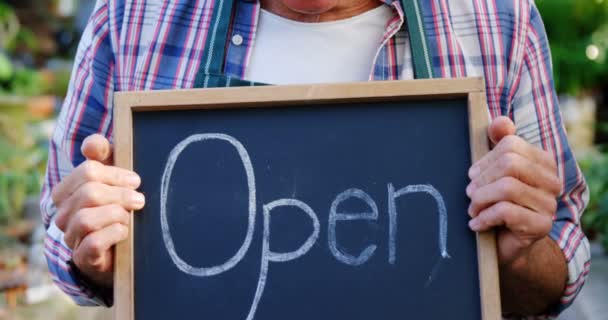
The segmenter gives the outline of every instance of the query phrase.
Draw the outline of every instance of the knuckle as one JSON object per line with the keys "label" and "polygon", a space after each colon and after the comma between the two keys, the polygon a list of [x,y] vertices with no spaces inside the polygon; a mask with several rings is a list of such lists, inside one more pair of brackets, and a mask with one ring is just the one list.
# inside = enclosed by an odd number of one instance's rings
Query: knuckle
{"label": "knuckle", "polygon": [[103,270],[103,254],[101,253],[89,253],[85,255],[86,257],[85,259],[87,267],[92,270],[96,272],[102,272]]}
{"label": "knuckle", "polygon": [[82,234],[87,234],[91,232],[95,231],[95,227],[91,220],[89,219],[89,215],[87,215],[85,209],[78,211],[74,216],[76,229]]}
{"label": "knuckle", "polygon": [[82,172],[86,180],[91,181],[96,181],[98,178],[100,168],[101,170],[101,165],[99,162],[91,160],[87,160],[81,164]]}
{"label": "knuckle", "polygon": [[494,205],[493,208],[495,212],[496,215],[503,216],[509,213],[511,208],[511,207],[507,202],[501,201]]}
{"label": "knuckle", "polygon": [[119,192],[120,192],[120,197],[121,203],[127,205],[131,205],[133,202],[133,200],[137,194],[137,192],[135,191],[123,188],[121,188]]}
{"label": "knuckle", "polygon": [[519,160],[517,154],[513,152],[509,151],[507,152],[506,152],[501,156],[499,160],[498,165],[502,172],[503,172],[507,175],[514,174],[517,169],[518,164]]}
{"label": "knuckle", "polygon": [[470,198],[471,202],[471,206],[475,206],[479,204],[481,200],[481,194],[479,190],[475,190],[471,195]]}
{"label": "knuckle", "polygon": [[68,247],[69,248],[73,250],[75,249],[75,245],[74,244],[75,240],[72,234],[73,233],[69,231],[64,233],[64,241],[65,243]]}
{"label": "knuckle", "polygon": [[520,224],[515,228],[515,232],[519,233],[520,234],[529,234],[530,232],[530,227],[524,224]]}
{"label": "knuckle", "polygon": [[498,187],[498,191],[505,196],[509,198],[513,198],[518,196],[519,192],[518,187],[517,180],[511,177],[504,177],[499,180]]}
{"label": "knuckle", "polygon": [[116,217],[119,217],[126,213],[126,211],[121,205],[117,204],[112,204],[108,206],[108,213]]}
{"label": "knuckle", "polygon": [[551,182],[551,189],[554,195],[560,195],[562,192],[562,185],[561,180],[557,175],[555,176],[554,176]]}
{"label": "knuckle", "polygon": [[51,194],[51,198],[54,204],[58,204],[62,199],[59,198],[59,196],[58,192],[59,188],[58,188],[62,183],[61,181],[59,184],[52,189]]}
{"label": "knuckle", "polygon": [[108,214],[112,216],[112,220],[120,223],[127,224],[128,222],[128,212],[121,206],[117,204],[113,204],[108,207]]}
{"label": "knuckle", "polygon": [[98,272],[101,272],[103,267],[103,264],[100,256],[93,256],[91,257],[90,258],[88,264],[92,269]]}
{"label": "knuckle", "polygon": [[549,209],[548,207],[549,212],[548,212],[550,217],[552,217],[557,211],[558,205],[557,200],[552,198],[548,203],[549,203]]}
{"label": "knuckle", "polygon": [[534,237],[530,238],[531,237],[523,237],[519,239],[520,243],[520,247],[523,248],[529,248],[535,241]]}
{"label": "knuckle", "polygon": [[82,240],[80,245],[73,253],[73,259],[75,264],[80,267],[86,267],[86,269],[91,269],[95,270],[94,266],[93,266],[92,262],[96,260],[100,255],[94,251],[90,250],[88,237]]}
{"label": "knuckle", "polygon": [[85,238],[86,243],[85,247],[89,256],[94,257],[98,257],[102,254],[103,248],[103,241],[97,237],[92,237],[90,236]]}
{"label": "knuckle", "polygon": [[128,237],[129,231],[127,227],[121,224],[119,224],[116,231],[117,235],[120,240],[120,241],[124,240]]}
{"label": "knuckle", "polygon": [[55,223],[56,225],[60,230],[65,232],[67,228],[68,213],[67,210],[62,207],[61,206],[58,210],[57,215],[55,219]]}
{"label": "knuckle", "polygon": [[517,216],[514,210],[510,210],[511,208],[504,207],[501,212],[501,215],[505,223],[505,224],[510,226],[512,225],[516,225]]}
{"label": "knuckle", "polygon": [[555,157],[550,153],[546,151],[543,151],[543,156],[544,156],[546,161],[549,165],[551,169],[556,170],[557,170],[557,163]]}
{"label": "knuckle", "polygon": [[83,251],[82,246],[77,249],[73,251],[72,258],[73,262],[80,268],[82,269],[84,262]]}
{"label": "knuckle", "polygon": [[105,268],[106,263],[102,256],[99,256],[92,260],[90,264],[96,271],[101,273],[106,271]]}
{"label": "knuckle", "polygon": [[524,234],[528,232],[529,228],[526,224],[520,223],[520,212],[516,211],[513,205],[507,202],[499,202],[496,206],[500,216],[505,226],[507,226],[514,231],[521,234]]}
{"label": "knuckle", "polygon": [[545,217],[544,219],[544,223],[542,225],[541,231],[543,236],[547,235],[551,232],[553,224],[553,219],[549,217]]}
{"label": "knuckle", "polygon": [[519,139],[518,137],[513,135],[509,135],[509,136],[504,137],[499,144],[501,145],[501,150],[505,152],[512,151],[516,150],[519,144]]}
{"label": "knuckle", "polygon": [[124,175],[118,169],[114,167],[112,167],[111,170],[111,176],[113,181],[120,185],[125,185],[126,183],[126,179]]}
{"label": "knuckle", "polygon": [[85,203],[90,205],[99,203],[100,200],[102,195],[101,194],[100,189],[99,191],[100,184],[99,184],[95,182],[86,182],[81,188],[81,195]]}

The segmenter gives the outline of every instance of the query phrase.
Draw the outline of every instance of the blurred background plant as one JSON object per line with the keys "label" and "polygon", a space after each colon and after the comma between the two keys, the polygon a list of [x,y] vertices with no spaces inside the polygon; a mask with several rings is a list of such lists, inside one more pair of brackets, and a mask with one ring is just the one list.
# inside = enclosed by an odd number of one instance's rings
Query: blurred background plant
{"label": "blurred background plant", "polygon": [[[20,222],[23,215],[23,210],[26,198],[39,195],[46,158],[47,138],[44,134],[43,125],[46,118],[51,117],[57,101],[56,96],[62,96],[66,91],[69,79],[69,68],[58,68],[40,67],[40,61],[52,51],[56,51],[57,45],[40,45],[49,41],[36,35],[31,28],[21,24],[17,9],[7,3],[0,3],[0,225],[9,226]],[[34,15],[40,14],[38,9]]]}
{"label": "blurred background plant", "polygon": [[23,208],[27,197],[39,195],[42,175],[46,162],[46,150],[40,147],[39,141],[43,137],[37,137],[32,134],[28,118],[23,112],[7,112],[3,109],[0,113],[0,224],[9,225],[19,222],[22,217]]}
{"label": "blurred background plant", "polygon": [[597,239],[608,253],[608,108],[606,104],[608,97],[608,0],[537,0],[536,2],[544,21],[551,47],[556,88],[560,96],[560,102],[571,145],[572,144],[590,189],[590,202],[581,222],[590,239]]}
{"label": "blurred background plant", "polygon": [[608,22],[608,0],[537,0],[536,3],[541,13],[548,35],[552,53],[557,92],[578,96],[587,92],[599,89],[599,85],[608,77]]}
{"label": "blurred background plant", "polygon": [[586,177],[589,189],[590,200],[585,213],[582,218],[582,224],[587,235],[591,238],[597,238],[606,252],[608,252],[608,159],[608,154],[605,149],[593,155],[590,155],[579,161],[582,169]]}
{"label": "blurred background plant", "polygon": [[[78,31],[75,11],[78,1],[66,0],[0,0],[0,319],[6,316],[5,306],[13,308],[26,301],[33,303],[42,299],[55,289],[47,271],[43,250],[44,244],[44,227],[41,222],[38,201],[47,159],[48,141],[54,126],[55,116],[67,89],[73,57],[78,39]],[[58,315],[65,313],[65,302],[61,311],[49,313],[52,309],[46,307],[29,309],[23,308],[23,314],[11,315],[15,319],[39,319],[63,317]],[[79,318],[72,307],[70,319]],[[31,312],[36,310],[40,314],[34,317]],[[83,20],[88,18],[88,11]]]}

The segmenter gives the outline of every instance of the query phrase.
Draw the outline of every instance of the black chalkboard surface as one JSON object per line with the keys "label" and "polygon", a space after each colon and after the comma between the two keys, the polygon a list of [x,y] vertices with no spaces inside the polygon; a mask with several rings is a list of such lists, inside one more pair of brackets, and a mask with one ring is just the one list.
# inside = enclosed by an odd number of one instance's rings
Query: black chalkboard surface
{"label": "black chalkboard surface", "polygon": [[[119,318],[140,319],[200,318],[205,319],[442,319],[456,317],[464,319],[488,319],[498,309],[497,292],[484,291],[480,268],[493,268],[482,264],[475,235],[467,228],[467,172],[477,140],[471,138],[483,125],[471,125],[474,95],[480,92],[479,79],[439,84],[453,89],[439,94],[413,91],[420,81],[395,83],[321,86],[199,90],[166,92],[161,101],[144,92],[130,102],[124,94],[121,100],[130,106],[128,144],[131,167],[142,176],[141,190],[147,197],[146,207],[134,215],[129,253],[119,247],[118,273],[129,274],[130,305],[116,312]],[[121,252],[129,255],[129,267],[120,264]],[[125,289],[117,275],[117,300]],[[195,94],[203,104],[191,103]],[[187,98],[170,99],[178,93]],[[475,118],[487,125],[483,116]]]}

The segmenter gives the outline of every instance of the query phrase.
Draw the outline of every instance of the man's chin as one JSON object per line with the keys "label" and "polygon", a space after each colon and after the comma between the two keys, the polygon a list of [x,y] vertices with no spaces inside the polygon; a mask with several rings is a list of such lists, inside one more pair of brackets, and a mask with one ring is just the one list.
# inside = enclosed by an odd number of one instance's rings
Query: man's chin
{"label": "man's chin", "polygon": [[335,7],[338,3],[338,0],[282,0],[285,6],[291,10],[303,14],[316,15],[324,13],[329,11]]}

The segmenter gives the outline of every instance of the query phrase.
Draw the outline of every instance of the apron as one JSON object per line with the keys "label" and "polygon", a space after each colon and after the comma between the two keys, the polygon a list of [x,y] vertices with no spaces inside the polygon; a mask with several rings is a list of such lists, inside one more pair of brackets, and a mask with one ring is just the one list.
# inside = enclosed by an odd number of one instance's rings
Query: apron
{"label": "apron", "polygon": [[[244,80],[238,78],[226,76],[223,71],[228,38],[232,22],[234,3],[240,0],[217,0],[213,10],[212,20],[210,26],[211,30],[209,35],[207,36],[204,51],[199,70],[195,79],[195,88],[235,87],[242,86],[258,86],[267,84]],[[412,51],[414,74],[416,79],[425,79],[433,77],[433,72],[429,50],[427,43],[427,38],[423,26],[423,21],[418,0],[400,0],[402,8],[405,14]]]}

